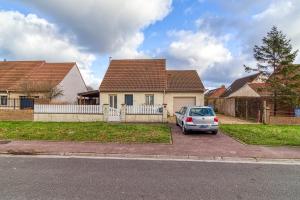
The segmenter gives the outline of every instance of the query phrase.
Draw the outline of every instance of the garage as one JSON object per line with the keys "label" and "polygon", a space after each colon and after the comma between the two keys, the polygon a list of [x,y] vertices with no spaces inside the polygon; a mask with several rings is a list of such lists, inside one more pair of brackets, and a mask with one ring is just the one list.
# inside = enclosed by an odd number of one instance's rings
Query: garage
{"label": "garage", "polygon": [[196,105],[196,97],[174,97],[173,100],[173,109],[174,113],[180,110],[181,108],[181,107],[190,105],[192,106]]}

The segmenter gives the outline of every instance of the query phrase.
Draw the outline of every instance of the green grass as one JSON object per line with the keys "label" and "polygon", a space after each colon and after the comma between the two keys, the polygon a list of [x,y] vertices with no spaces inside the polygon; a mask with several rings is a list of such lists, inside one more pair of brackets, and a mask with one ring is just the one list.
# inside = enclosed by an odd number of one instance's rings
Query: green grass
{"label": "green grass", "polygon": [[221,125],[221,131],[239,140],[248,144],[263,145],[279,146],[281,145],[300,146],[300,126],[280,125]]}
{"label": "green grass", "polygon": [[103,143],[170,143],[170,128],[165,124],[110,124],[102,122],[82,123],[70,123],[38,122],[0,122],[0,140],[37,140],[70,141],[95,141]]}

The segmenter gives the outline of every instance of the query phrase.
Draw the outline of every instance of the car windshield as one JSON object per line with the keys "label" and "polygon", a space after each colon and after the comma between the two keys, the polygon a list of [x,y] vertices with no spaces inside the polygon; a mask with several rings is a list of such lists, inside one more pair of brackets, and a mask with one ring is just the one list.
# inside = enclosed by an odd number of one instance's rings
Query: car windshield
{"label": "car windshield", "polygon": [[210,108],[191,108],[189,114],[191,116],[215,116],[215,115],[214,111]]}

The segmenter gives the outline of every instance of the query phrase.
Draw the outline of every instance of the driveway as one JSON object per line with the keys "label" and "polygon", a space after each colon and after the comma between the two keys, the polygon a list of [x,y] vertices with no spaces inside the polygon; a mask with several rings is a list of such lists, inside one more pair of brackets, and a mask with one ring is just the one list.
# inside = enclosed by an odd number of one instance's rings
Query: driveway
{"label": "driveway", "polygon": [[201,133],[197,133],[188,135],[184,135],[181,133],[181,129],[171,122],[170,127],[172,131],[172,144],[103,144],[95,142],[58,142],[36,141],[13,141],[7,144],[0,144],[0,153],[7,153],[28,154],[32,153],[53,154],[59,155],[64,154],[70,154],[113,155],[121,156],[128,155],[140,155],[145,156],[149,155],[168,156],[196,156],[202,159],[216,157],[231,157],[254,158],[296,158],[300,159],[300,148],[286,147],[271,147],[247,145],[238,142],[225,134],[220,133],[216,135]]}

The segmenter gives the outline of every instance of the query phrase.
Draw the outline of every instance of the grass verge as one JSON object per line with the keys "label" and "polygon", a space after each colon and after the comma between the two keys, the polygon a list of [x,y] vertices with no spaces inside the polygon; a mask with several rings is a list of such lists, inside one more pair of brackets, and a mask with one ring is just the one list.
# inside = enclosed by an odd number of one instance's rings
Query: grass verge
{"label": "grass verge", "polygon": [[221,125],[221,130],[228,135],[248,144],[260,145],[264,145],[279,146],[283,145],[294,146],[300,146],[300,126],[280,125],[266,125],[258,124],[252,125],[246,124],[248,125]]}
{"label": "grass verge", "polygon": [[102,122],[80,123],[72,123],[74,122],[67,123],[61,122],[57,123],[53,122],[0,122],[0,140],[38,140],[61,141],[94,141],[102,143],[170,143],[170,128],[165,124],[110,124]]}

